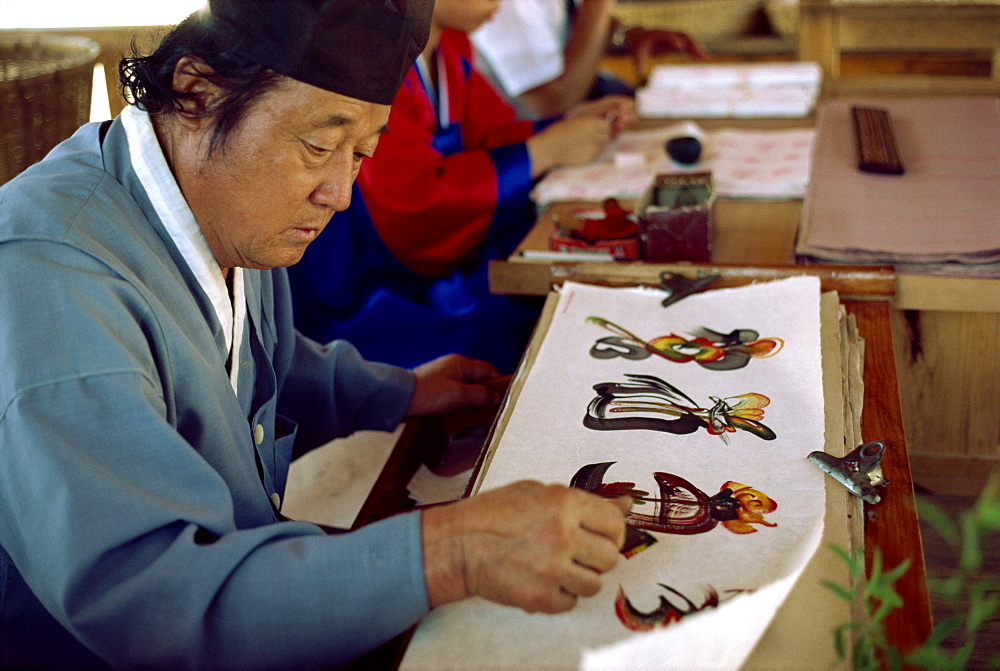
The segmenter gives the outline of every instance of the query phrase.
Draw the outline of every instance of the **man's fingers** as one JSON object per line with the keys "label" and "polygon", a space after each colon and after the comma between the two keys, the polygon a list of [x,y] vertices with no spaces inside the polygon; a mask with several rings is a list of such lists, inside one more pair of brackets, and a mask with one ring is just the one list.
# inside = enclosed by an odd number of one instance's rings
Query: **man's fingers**
{"label": "man's fingers", "polygon": [[482,360],[463,358],[461,368],[459,374],[459,379],[466,382],[485,382],[488,380],[499,376],[497,369],[490,363]]}
{"label": "man's fingers", "polygon": [[561,588],[546,605],[539,610],[548,614],[555,614],[565,612],[572,609],[577,604],[578,598],[577,594],[568,591]]}
{"label": "man's fingers", "polygon": [[500,394],[483,385],[471,384],[462,390],[462,400],[466,406],[487,406],[496,405],[500,400]]}
{"label": "man's fingers", "polygon": [[587,504],[583,511],[581,526],[584,530],[608,539],[618,547],[624,542],[625,524],[624,516],[632,506],[632,500],[629,496],[612,499],[605,499],[592,494],[587,494]]}
{"label": "man's fingers", "polygon": [[566,592],[572,595],[586,597],[592,596],[600,591],[603,583],[599,574],[585,567],[579,566],[573,566],[567,573],[562,582],[562,589]]}
{"label": "man's fingers", "polygon": [[629,496],[622,496],[611,499],[606,499],[617,506],[623,515],[629,512],[634,504],[634,500]]}
{"label": "man's fingers", "polygon": [[620,543],[606,537],[583,531],[577,543],[577,547],[573,555],[574,562],[580,566],[598,573],[604,573],[615,567],[619,558]]}
{"label": "man's fingers", "polygon": [[500,374],[490,362],[455,354],[448,354],[416,367],[413,371],[419,374],[436,374],[462,381],[480,381],[495,377]]}

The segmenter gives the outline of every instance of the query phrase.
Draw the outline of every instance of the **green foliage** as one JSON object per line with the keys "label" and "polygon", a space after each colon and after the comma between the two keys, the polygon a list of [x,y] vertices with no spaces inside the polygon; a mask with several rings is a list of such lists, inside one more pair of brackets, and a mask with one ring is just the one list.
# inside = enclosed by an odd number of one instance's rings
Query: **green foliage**
{"label": "green foliage", "polygon": [[887,572],[883,571],[882,554],[876,549],[869,576],[865,578],[865,555],[861,548],[851,553],[837,546],[829,546],[849,567],[853,588],[846,588],[830,581],[823,581],[839,598],[861,607],[861,621],[844,623],[835,630],[835,646],[839,658],[847,659],[848,637],[852,633],[854,642],[850,657],[854,669],[880,669],[879,660],[883,660],[887,668],[898,669],[903,665],[898,651],[887,641],[884,622],[889,613],[902,605],[902,601],[893,584],[909,567],[909,559]]}
{"label": "green foliage", "polygon": [[[938,670],[965,669],[974,650],[979,628],[1000,612],[1000,579],[982,576],[982,539],[985,534],[1000,532],[1000,477],[993,476],[973,507],[962,513],[957,522],[929,501],[917,498],[918,510],[922,519],[951,546],[959,550],[958,571],[950,577],[928,579],[929,590],[952,605],[967,603],[966,612],[939,622],[920,648],[904,656],[887,641],[884,622],[889,613],[904,604],[893,584],[910,568],[908,560],[888,571],[884,571],[881,553],[876,548],[869,576],[865,577],[865,556],[861,550],[850,553],[835,545],[830,548],[849,566],[852,588],[827,581],[823,582],[837,597],[860,607],[860,620],[841,624],[835,631],[835,647],[840,660],[850,659],[855,669],[900,669],[904,666]],[[945,639],[960,628],[965,640],[957,650],[950,652],[941,646]],[[1000,658],[989,660],[990,667],[1000,667]]]}

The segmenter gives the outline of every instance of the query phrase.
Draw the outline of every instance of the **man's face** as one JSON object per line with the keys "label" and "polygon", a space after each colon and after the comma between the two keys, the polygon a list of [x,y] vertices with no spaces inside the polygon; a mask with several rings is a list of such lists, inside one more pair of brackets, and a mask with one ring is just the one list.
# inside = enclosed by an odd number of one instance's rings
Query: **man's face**
{"label": "man's face", "polygon": [[175,175],[199,225],[221,267],[268,268],[293,265],[300,259],[309,243],[321,232],[334,212],[344,210],[350,203],[351,187],[363,159],[371,156],[389,116],[389,107],[343,96],[286,78],[254,102],[220,148],[206,158],[210,128],[189,137],[173,155]]}

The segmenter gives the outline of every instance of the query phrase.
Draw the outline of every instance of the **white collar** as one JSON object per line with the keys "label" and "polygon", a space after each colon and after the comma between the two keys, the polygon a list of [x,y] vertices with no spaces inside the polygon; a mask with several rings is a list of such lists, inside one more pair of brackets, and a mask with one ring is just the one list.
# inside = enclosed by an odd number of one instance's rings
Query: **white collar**
{"label": "white collar", "polygon": [[417,72],[431,101],[432,106],[436,106],[439,128],[444,129],[450,125],[449,104],[449,94],[444,59],[440,54],[440,50],[436,49],[434,53],[437,63],[437,76],[438,84],[436,88],[430,75],[429,66],[423,53],[415,61]]}
{"label": "white collar", "polygon": [[[220,268],[192,212],[178,186],[162,152],[148,113],[129,104],[120,115],[126,133],[131,161],[137,176],[166,230],[213,306],[224,335],[230,362],[234,364],[239,361],[239,350],[246,318],[246,304],[243,268],[233,268],[233,296],[232,300]],[[230,365],[230,380],[235,392],[240,365]]]}

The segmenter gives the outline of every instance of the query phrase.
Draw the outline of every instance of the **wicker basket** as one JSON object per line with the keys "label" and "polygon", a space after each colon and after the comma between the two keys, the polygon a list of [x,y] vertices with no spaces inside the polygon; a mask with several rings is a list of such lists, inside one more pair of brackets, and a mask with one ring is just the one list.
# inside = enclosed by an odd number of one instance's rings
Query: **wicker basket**
{"label": "wicker basket", "polygon": [[619,0],[614,11],[614,16],[624,24],[681,31],[702,42],[743,35],[747,32],[761,8],[763,0]]}
{"label": "wicker basket", "polygon": [[799,14],[799,0],[766,0],[765,8],[767,16],[776,34],[783,37],[793,37],[797,34],[797,30]]}
{"label": "wicker basket", "polygon": [[68,137],[89,119],[94,66],[100,50],[96,42],[82,37],[24,33],[6,35],[0,34],[0,125],[0,184],[10,180],[26,168],[41,159],[57,144]]}

